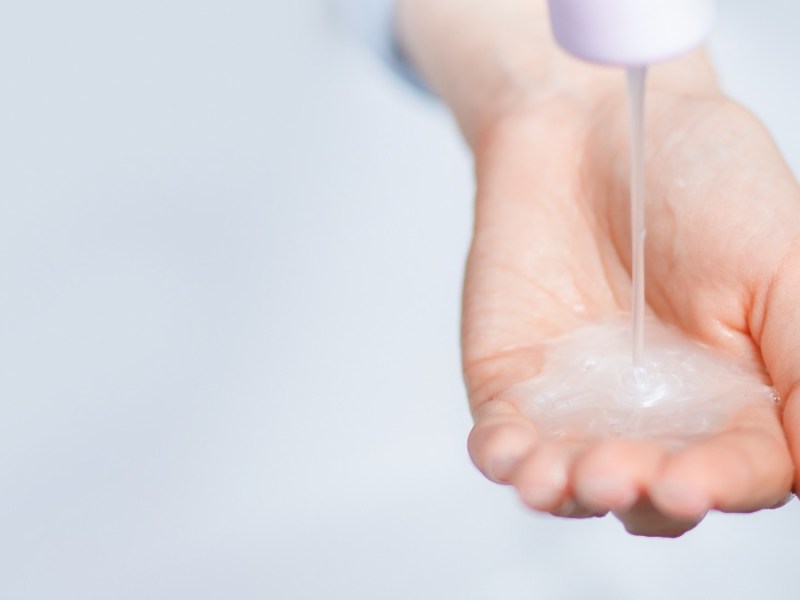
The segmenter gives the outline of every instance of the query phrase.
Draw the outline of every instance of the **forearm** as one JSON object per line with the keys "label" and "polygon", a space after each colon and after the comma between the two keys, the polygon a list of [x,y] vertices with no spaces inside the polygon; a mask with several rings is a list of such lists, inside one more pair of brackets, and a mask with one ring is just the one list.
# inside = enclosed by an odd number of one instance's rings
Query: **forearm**
{"label": "forearm", "polygon": [[[432,88],[452,109],[468,141],[474,145],[484,130],[504,114],[522,108],[528,109],[555,99],[581,104],[620,86],[618,72],[612,69],[588,65],[570,58],[555,45],[550,29],[545,0],[399,0],[397,14],[398,35],[404,51]],[[659,67],[652,74],[652,84],[683,93],[718,93],[713,70],[704,53],[698,52]]]}

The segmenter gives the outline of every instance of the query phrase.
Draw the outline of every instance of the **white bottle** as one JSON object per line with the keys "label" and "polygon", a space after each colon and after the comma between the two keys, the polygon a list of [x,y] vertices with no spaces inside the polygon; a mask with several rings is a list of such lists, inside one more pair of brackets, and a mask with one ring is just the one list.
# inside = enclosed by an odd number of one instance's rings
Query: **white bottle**
{"label": "white bottle", "polygon": [[701,45],[710,32],[714,21],[715,0],[549,0],[551,22],[557,42],[569,53],[588,61],[619,66],[641,66],[675,57]]}

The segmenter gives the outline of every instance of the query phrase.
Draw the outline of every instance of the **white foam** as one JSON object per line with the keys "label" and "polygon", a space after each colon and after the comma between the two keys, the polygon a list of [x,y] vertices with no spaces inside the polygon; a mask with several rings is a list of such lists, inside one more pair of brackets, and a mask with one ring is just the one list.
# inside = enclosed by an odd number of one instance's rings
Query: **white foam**
{"label": "white foam", "polygon": [[512,396],[525,414],[535,422],[545,436],[609,437],[614,436],[693,439],[717,430],[735,413],[747,405],[758,403],[774,403],[778,400],[774,389],[764,383],[765,377],[761,371],[696,342],[677,330],[650,319],[646,323],[647,342],[643,368],[633,368],[631,353],[631,327],[628,318],[620,317],[609,321],[585,327],[545,344],[545,359],[539,376],[514,387]]}

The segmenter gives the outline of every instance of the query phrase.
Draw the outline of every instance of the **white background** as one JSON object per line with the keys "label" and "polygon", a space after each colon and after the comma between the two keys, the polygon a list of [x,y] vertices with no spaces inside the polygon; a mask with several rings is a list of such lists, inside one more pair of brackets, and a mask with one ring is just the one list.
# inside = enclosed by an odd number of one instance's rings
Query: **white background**
{"label": "white background", "polygon": [[[0,22],[0,561],[0,596],[3,600],[252,599],[556,599],[795,598],[800,521],[797,504],[752,516],[711,516],[699,529],[676,541],[638,539],[626,535],[615,521],[565,522],[531,514],[520,507],[510,491],[485,482],[469,464],[464,444],[470,424],[460,378],[457,341],[461,274],[471,223],[470,159],[444,109],[410,89],[336,30],[330,9],[321,2],[143,0],[136,2],[28,0],[4,5]],[[800,10],[787,2],[725,2],[713,47],[726,87],[766,119],[797,173],[800,164],[796,30]]]}

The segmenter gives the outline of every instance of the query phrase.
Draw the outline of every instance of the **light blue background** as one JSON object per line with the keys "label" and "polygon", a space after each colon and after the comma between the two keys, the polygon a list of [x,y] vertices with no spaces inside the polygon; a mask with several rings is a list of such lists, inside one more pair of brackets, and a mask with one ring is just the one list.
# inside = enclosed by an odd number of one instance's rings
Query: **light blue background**
{"label": "light blue background", "polygon": [[[469,420],[460,379],[457,339],[461,274],[471,223],[471,165],[445,110],[405,86],[336,30],[331,9],[321,2],[143,0],[139,2],[27,0],[6,3],[0,14],[0,598],[9,600],[246,599],[584,599],[795,598],[800,521],[797,504],[752,516],[711,516],[700,529],[678,541],[631,539],[615,521],[563,522],[527,513],[508,490],[488,484],[471,468],[464,449]],[[797,173],[800,164],[796,31],[800,10],[787,2],[727,1],[713,45],[726,87],[765,118]]]}

